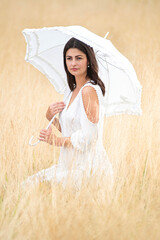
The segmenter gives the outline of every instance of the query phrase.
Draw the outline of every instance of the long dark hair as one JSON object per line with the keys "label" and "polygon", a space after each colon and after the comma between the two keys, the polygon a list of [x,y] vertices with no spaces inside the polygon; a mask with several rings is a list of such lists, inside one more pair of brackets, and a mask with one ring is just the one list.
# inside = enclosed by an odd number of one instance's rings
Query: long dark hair
{"label": "long dark hair", "polygon": [[67,79],[70,90],[73,91],[76,87],[76,85],[75,76],[71,74],[68,70],[66,63],[66,52],[71,48],[76,48],[83,52],[87,57],[88,62],[89,66],[87,69],[87,76],[90,80],[92,84],[97,85],[99,85],[102,91],[103,97],[105,94],[105,86],[103,82],[101,80],[98,75],[98,66],[96,58],[94,52],[93,48],[89,46],[81,41],[75,38],[71,38],[66,44],[63,51],[64,67],[67,75]]}

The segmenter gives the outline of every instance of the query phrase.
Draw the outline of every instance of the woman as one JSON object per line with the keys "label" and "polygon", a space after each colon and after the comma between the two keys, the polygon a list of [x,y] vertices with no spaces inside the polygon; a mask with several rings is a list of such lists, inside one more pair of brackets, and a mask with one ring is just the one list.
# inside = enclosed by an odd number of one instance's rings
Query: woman
{"label": "woman", "polygon": [[51,104],[46,114],[47,119],[50,120],[55,114],[59,113],[59,119],[55,118],[53,123],[62,134],[62,137],[58,137],[53,133],[51,127],[47,130],[44,129],[40,131],[39,140],[49,143],[61,148],[59,160],[58,164],[43,170],[28,178],[27,181],[49,181],[62,182],[64,187],[66,186],[68,175],[72,176],[74,185],[78,189],[81,185],[84,172],[88,178],[89,177],[93,176],[96,171],[101,171],[104,175],[109,176],[112,184],[113,177],[112,168],[103,146],[102,135],[103,137],[103,122],[104,118],[103,99],[105,92],[105,87],[98,75],[98,67],[94,52],[92,48],[84,43],[74,38],[71,38],[64,47],[63,58],[64,56],[64,65],[67,76],[68,86],[64,96],[64,102],[60,102]]}

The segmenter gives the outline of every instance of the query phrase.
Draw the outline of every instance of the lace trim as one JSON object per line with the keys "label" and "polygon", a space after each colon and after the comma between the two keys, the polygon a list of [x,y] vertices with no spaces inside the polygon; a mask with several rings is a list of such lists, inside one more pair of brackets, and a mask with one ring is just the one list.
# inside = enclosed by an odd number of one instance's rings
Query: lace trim
{"label": "lace trim", "polygon": [[[42,73],[44,74],[55,88],[58,93],[63,94],[65,90],[66,86],[66,78],[55,68],[53,64],[50,63],[38,55],[39,47],[40,44],[38,34],[37,36],[36,32],[43,29],[26,29],[22,31],[22,32],[25,38],[27,45],[27,47],[25,59],[28,63],[29,62]],[[44,70],[46,66],[50,69],[50,73],[54,71],[60,79],[61,81],[62,87],[60,88],[59,84],[56,84],[56,83],[52,77]],[[30,33],[31,31],[34,36],[34,40],[36,41],[37,47],[35,50],[36,53],[34,55],[36,54],[36,56],[32,56],[33,49],[32,46]],[[38,64],[37,60],[43,62],[43,64]],[[53,83],[54,81],[54,85]]]}
{"label": "lace trim", "polygon": [[111,116],[123,114],[136,115],[142,115],[141,101],[142,85],[141,88],[136,90],[136,99],[137,99],[136,103],[131,103],[127,101],[125,101],[122,103],[109,104],[107,105],[106,103],[105,110],[105,115],[107,116]]}
{"label": "lace trim", "polygon": [[[33,32],[31,33],[45,30],[49,31],[56,30],[60,32],[62,32],[70,36],[70,37],[75,36],[75,35],[76,34],[76,37],[78,39],[84,42],[88,45],[92,47],[94,47],[91,45],[97,46],[98,50],[99,48],[104,50],[103,46],[100,45],[95,42],[91,44],[90,43],[87,38],[86,39],[83,33],[83,38],[78,32],[78,31],[75,33],[74,31],[73,32],[72,27],[76,27],[76,26],[72,26],[66,27],[58,26],[60,27],[45,27],[37,29],[25,29],[21,32],[25,33],[30,32],[28,33]],[[80,28],[86,31],[86,29],[81,26],[77,26],[80,29]],[[90,32],[91,33],[88,29],[87,32]],[[105,41],[110,41],[106,39]],[[93,35],[95,34],[93,33],[92,33]]]}

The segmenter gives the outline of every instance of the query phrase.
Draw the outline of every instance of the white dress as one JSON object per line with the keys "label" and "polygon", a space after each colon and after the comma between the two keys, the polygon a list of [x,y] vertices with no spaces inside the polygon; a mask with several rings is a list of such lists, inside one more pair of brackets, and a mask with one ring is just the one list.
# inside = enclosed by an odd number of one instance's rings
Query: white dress
{"label": "white dress", "polygon": [[[103,124],[104,120],[103,97],[102,92],[100,87],[89,82],[87,82],[80,90],[78,94],[74,100],[69,107],[68,107],[72,94],[71,90],[68,88],[65,93],[64,97],[64,101],[66,105],[62,112],[59,115],[59,122],[61,126],[62,136],[65,137],[71,137],[72,147],[61,147],[59,159],[58,164],[54,165],[47,169],[44,169],[37,173],[27,178],[25,182],[54,181],[57,183],[62,183],[65,189],[68,177],[70,176],[75,187],[78,189],[80,188],[84,174],[89,178],[94,175],[98,171],[110,178],[110,183],[113,184],[113,173],[111,164],[109,160],[106,152],[103,145]],[[82,90],[85,86],[89,86],[93,87],[96,91],[98,97],[99,103],[99,119],[98,123],[92,123],[88,118],[85,111],[83,103],[82,94]]]}

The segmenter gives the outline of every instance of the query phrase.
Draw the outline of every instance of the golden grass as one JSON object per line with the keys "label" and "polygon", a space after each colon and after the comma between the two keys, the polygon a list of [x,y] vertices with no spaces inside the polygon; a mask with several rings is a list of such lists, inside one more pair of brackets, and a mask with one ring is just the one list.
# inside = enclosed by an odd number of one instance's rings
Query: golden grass
{"label": "golden grass", "polygon": [[[1,180],[0,185],[0,239],[65,239],[126,240],[136,239],[141,240],[151,239],[156,240],[160,239],[160,203],[159,199],[160,193],[160,177],[159,173],[160,165],[160,153],[159,149],[160,137],[160,112],[159,95],[160,83],[159,79],[160,59],[160,33],[159,29],[160,23],[159,13],[160,1],[146,0],[109,0],[80,0],[58,0],[1,0],[0,5],[0,105],[1,112],[0,119],[1,132],[0,141],[1,150],[0,157]],[[75,194],[69,186],[65,192],[61,186],[51,186],[47,184],[41,184],[38,188],[22,191],[19,185],[21,181],[30,175],[57,162],[59,150],[43,143],[34,148],[28,147],[28,140],[33,133],[38,134],[39,130],[46,126],[45,112],[49,104],[62,98],[55,91],[47,79],[32,66],[24,61],[26,49],[26,44],[21,31],[25,28],[38,28],[46,26],[65,26],[74,24],[84,26],[103,37],[108,30],[110,33],[109,38],[116,47],[133,63],[142,86],[142,104],[143,116],[131,116],[127,115],[115,116],[105,119],[104,144],[114,168],[115,182],[112,193],[108,196],[107,185],[103,184],[99,190],[94,189],[94,180],[89,188],[83,187],[80,192]]]}

